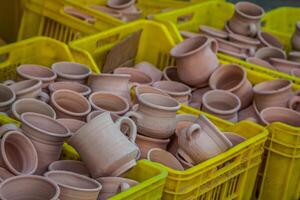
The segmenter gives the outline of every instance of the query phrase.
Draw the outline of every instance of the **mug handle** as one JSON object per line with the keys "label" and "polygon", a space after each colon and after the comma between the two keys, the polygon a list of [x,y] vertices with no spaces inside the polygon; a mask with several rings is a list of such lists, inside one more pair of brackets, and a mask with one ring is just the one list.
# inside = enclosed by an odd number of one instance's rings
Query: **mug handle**
{"label": "mug handle", "polygon": [[293,110],[294,110],[293,107],[294,104],[299,103],[300,105],[300,97],[299,96],[295,96],[291,98],[288,102],[288,108],[292,109]]}
{"label": "mug handle", "polygon": [[131,187],[130,186],[128,183],[124,182],[120,183],[120,184],[118,188],[117,193],[119,193],[127,190]]}
{"label": "mug handle", "polygon": [[38,99],[46,103],[48,103],[50,99],[49,95],[48,94],[44,92],[40,92],[39,97],[38,95]]}
{"label": "mug handle", "polygon": [[8,124],[4,124],[4,125],[0,127],[0,137],[2,137],[6,132],[11,131],[20,131],[20,129],[14,124],[10,123]]}
{"label": "mug handle", "polygon": [[3,83],[5,86],[11,86],[11,85],[16,83],[16,82],[12,80],[8,80]]}
{"label": "mug handle", "polygon": [[131,142],[135,144],[135,142],[137,134],[137,129],[136,125],[133,120],[127,117],[122,117],[118,119],[115,124],[118,126],[118,127],[120,131],[123,124],[124,124],[128,126],[129,126],[129,132],[128,137]]}
{"label": "mug handle", "polygon": [[219,46],[217,40],[210,38],[209,41],[210,39],[209,43],[210,41],[210,47],[212,51],[216,54],[218,52]]}
{"label": "mug handle", "polygon": [[191,141],[192,139],[192,135],[200,131],[201,130],[201,126],[198,124],[192,124],[191,127],[190,125],[186,131],[186,135],[188,140]]}
{"label": "mug handle", "polygon": [[[139,113],[135,111],[131,111],[127,112],[124,116],[129,118],[133,118],[134,121],[141,120],[142,119],[142,115]],[[138,108],[138,107],[134,105],[133,108],[133,109],[137,110]]]}
{"label": "mug handle", "polygon": [[256,36],[257,32],[258,32],[258,28],[257,28],[256,24],[252,23],[248,25],[250,26],[249,27],[250,33],[252,37]]}

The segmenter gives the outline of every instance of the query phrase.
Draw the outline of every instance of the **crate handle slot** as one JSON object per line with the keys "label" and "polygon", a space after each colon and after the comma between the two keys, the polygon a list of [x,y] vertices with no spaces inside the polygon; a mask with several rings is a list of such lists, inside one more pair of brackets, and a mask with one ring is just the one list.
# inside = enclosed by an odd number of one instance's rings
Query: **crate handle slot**
{"label": "crate handle slot", "polygon": [[188,14],[182,15],[177,17],[177,23],[180,24],[186,22],[191,21],[193,17],[193,13]]}
{"label": "crate handle slot", "polygon": [[78,19],[80,19],[91,24],[94,24],[96,21],[96,19],[92,16],[88,14],[82,12],[72,7],[68,6],[64,7],[64,9],[65,13],[74,17]]}

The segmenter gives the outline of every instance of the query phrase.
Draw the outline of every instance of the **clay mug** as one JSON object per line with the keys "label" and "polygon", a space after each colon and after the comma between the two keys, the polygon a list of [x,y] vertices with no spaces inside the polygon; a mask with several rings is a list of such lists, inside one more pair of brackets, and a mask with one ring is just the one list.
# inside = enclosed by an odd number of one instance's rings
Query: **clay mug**
{"label": "clay mug", "polygon": [[[86,119],[87,123],[88,123],[93,119],[99,115],[103,113],[103,111],[97,110],[98,111],[94,111],[90,112]],[[120,117],[120,116],[116,114],[112,113],[110,113],[112,119],[115,123]]]}
{"label": "clay mug", "polygon": [[292,41],[292,46],[294,50],[299,51],[300,51],[300,22],[299,20],[296,24],[296,28],[294,33],[293,34],[292,39],[291,43]]}
{"label": "clay mug", "polygon": [[61,118],[56,120],[61,123],[65,126],[65,127],[69,129],[72,134],[76,132],[83,126],[86,124],[84,121],[76,120],[78,119],[65,118]]}
{"label": "clay mug", "polygon": [[24,134],[30,139],[34,146],[37,152],[38,156],[38,166],[35,174],[43,174],[47,169],[49,164],[59,159],[64,141],[69,138],[71,134],[69,130],[62,124],[54,119],[47,116],[41,114],[33,113],[28,112],[21,115],[21,122],[22,120],[21,128]]}
{"label": "clay mug", "polygon": [[247,46],[250,50],[251,52],[250,54],[254,55],[255,53],[255,51],[259,46],[261,42],[258,39],[249,37],[242,35],[231,33],[229,33],[229,41],[234,43],[237,44],[243,45]]}
{"label": "clay mug", "polygon": [[34,174],[37,168],[38,163],[38,159],[37,152],[34,146],[30,140],[25,135],[20,132],[16,131],[7,131],[1,138],[1,145],[0,162],[0,166],[4,167],[8,170],[15,175],[25,175]]}
{"label": "clay mug", "polygon": [[289,54],[289,58],[288,59],[292,61],[300,62],[300,51],[293,51],[289,52],[288,56]]}
{"label": "clay mug", "polygon": [[259,112],[268,107],[287,107],[288,105],[288,101],[292,96],[292,92],[291,88],[292,86],[292,82],[288,80],[279,79],[275,80],[265,81],[257,84],[253,87],[254,95],[254,101],[257,108]]}
{"label": "clay mug", "polygon": [[73,91],[79,93],[84,96],[86,97],[90,95],[91,91],[91,90],[88,86],[81,84],[77,82],[67,81],[63,81],[59,82],[51,83],[48,88],[50,92],[51,95],[56,91],[58,90],[65,89]]}
{"label": "clay mug", "polygon": [[287,108],[279,107],[268,107],[270,108],[266,108],[260,112],[260,119],[263,125],[270,125],[270,124],[275,122],[279,122],[292,126],[299,127],[300,125],[300,113],[296,111]]}
{"label": "clay mug", "polygon": [[259,31],[257,36],[258,38],[261,42],[261,47],[274,47],[276,48],[283,49],[283,46],[280,41],[276,37],[269,33],[263,31]]}
{"label": "clay mug", "polygon": [[129,109],[130,107],[128,101],[123,97],[118,95],[111,92],[94,92],[96,93],[92,93],[89,97],[89,101],[94,110],[99,110],[103,112],[108,111],[114,114],[121,115],[125,114]]}
{"label": "clay mug", "polygon": [[4,83],[14,91],[16,95],[16,99],[29,98],[36,98],[45,102],[48,102],[50,98],[48,94],[47,93],[42,91],[42,82],[39,80],[26,80],[17,82],[9,81]]}
{"label": "clay mug", "polygon": [[20,120],[20,117],[23,113],[30,112],[42,114],[50,117],[54,119],[56,119],[56,114],[53,108],[47,104],[41,101],[31,98],[23,98],[25,99],[20,99],[14,102],[11,108],[12,110],[12,115],[16,120]]}
{"label": "clay mug", "polygon": [[190,126],[183,129],[182,130],[178,137],[178,141],[179,147],[178,151],[179,155],[183,157],[186,161],[194,165],[217,155],[225,151],[232,146],[231,142],[219,131],[217,127],[215,127],[205,116],[201,115],[199,117],[198,124],[193,124]]}
{"label": "clay mug", "polygon": [[98,74],[92,74],[88,79],[88,85],[92,90],[92,92],[104,91],[105,92],[113,92],[125,98],[130,102],[131,102],[130,91],[131,85],[130,87],[129,81],[131,77],[131,75],[127,74],[111,74],[102,73]]}
{"label": "clay mug", "polygon": [[229,20],[229,24],[230,30],[231,30],[235,33],[242,35],[254,37],[256,35],[260,28],[260,19],[263,17],[264,13],[264,9],[259,6],[253,3],[247,2],[239,2],[235,4],[235,11],[233,17]]}
{"label": "clay mug", "polygon": [[68,118],[75,119],[83,121],[85,120],[87,115],[89,114],[91,110],[91,106],[87,99],[85,97],[78,93],[70,90],[59,90],[57,91],[56,91],[52,94],[50,104],[56,112],[57,116],[57,118]]}
{"label": "clay mug", "polygon": [[[14,200],[27,199],[54,200],[59,200],[60,190],[58,186],[58,185],[51,180],[45,177],[33,175],[24,175],[22,176],[18,176],[9,178],[2,182],[0,186],[0,198],[3,200]],[[16,188],[18,188],[18,192],[16,192]]]}
{"label": "clay mug", "polygon": [[102,185],[102,189],[99,195],[98,200],[104,200],[108,199],[113,196],[114,196],[119,193],[129,189],[129,188],[134,186],[138,184],[138,182],[130,179],[118,177],[102,177],[95,179]]}
{"label": "clay mug", "polygon": [[51,171],[58,171],[56,170],[64,171],[68,171],[79,174],[87,176],[90,176],[90,174],[86,166],[82,161],[72,160],[58,160],[53,162],[48,166],[48,170]]}
{"label": "clay mug", "polygon": [[165,80],[172,81],[181,82],[181,81],[178,76],[177,69],[178,68],[171,66],[167,66],[169,67],[165,67],[163,70],[163,79]]}
{"label": "clay mug", "polygon": [[172,155],[172,154],[165,150],[157,148],[153,148],[149,150],[147,154],[147,159],[151,161],[160,163],[172,169],[176,170],[183,171],[184,169],[180,162],[177,159],[177,158]]}
{"label": "clay mug", "polygon": [[239,98],[234,94],[227,91],[221,90],[213,90],[205,93],[202,98],[202,110],[205,112],[209,113],[226,120],[232,122],[238,122],[238,112],[241,106],[241,103]]}
{"label": "clay mug", "polygon": [[143,71],[142,70],[128,67],[119,67],[114,70],[114,74],[126,74],[131,75],[130,82],[135,85],[139,84],[150,85],[153,83],[153,79]]}
{"label": "clay mug", "polygon": [[215,38],[227,39],[228,38],[228,34],[227,32],[213,27],[202,25],[200,25],[199,28],[200,33],[204,34],[210,37]]}
{"label": "clay mug", "polygon": [[170,96],[168,94],[158,88],[152,87],[153,86],[144,85],[140,85],[134,88],[134,94],[135,94],[133,99],[133,103],[137,104],[139,96],[146,93],[151,93],[158,94],[166,96]]}
{"label": "clay mug", "polygon": [[142,71],[146,74],[151,77],[154,82],[159,81],[160,81],[163,75],[161,71],[152,64],[148,62],[144,61],[142,62],[141,62],[135,65],[134,67]]}
{"label": "clay mug", "polygon": [[191,88],[184,84],[179,82],[171,81],[160,81],[153,83],[153,87],[157,88],[161,90],[178,101],[179,102],[188,105],[190,102],[192,97],[191,92],[192,91]]}
{"label": "clay mug", "polygon": [[288,74],[292,71],[291,70],[295,69],[299,69],[300,67],[300,63],[294,61],[290,61],[285,59],[275,58],[270,58],[270,59],[269,63],[277,70]]}
{"label": "clay mug", "polygon": [[91,70],[85,65],[73,62],[56,62],[58,63],[54,63],[51,67],[52,69],[58,76],[56,81],[70,81],[77,82],[82,84],[86,83],[86,81],[88,77],[91,73]]}
{"label": "clay mug", "polygon": [[248,62],[252,64],[253,64],[267,68],[274,70],[276,70],[270,63],[266,61],[259,58],[253,57],[249,57],[245,60]]}
{"label": "clay mug", "polygon": [[29,79],[38,80],[42,81],[42,88],[46,90],[47,90],[49,84],[55,81],[57,77],[57,74],[50,69],[44,66],[29,64],[23,64],[16,68],[17,76],[17,81],[19,81]]}
{"label": "clay mug", "polygon": [[[119,176],[137,164],[135,159],[139,151],[135,143],[136,133],[136,125],[132,120],[126,117],[120,117],[114,124],[109,112],[104,112],[93,119],[77,131],[69,140],[69,144],[73,146],[79,153],[83,162],[86,164],[93,178],[104,176]],[[128,138],[120,131],[122,126],[128,126],[130,130],[129,131]]]}
{"label": "clay mug", "polygon": [[139,96],[138,101],[138,106],[136,106],[134,111],[130,111],[124,116],[132,117],[135,121],[137,125],[139,133],[144,135],[150,137],[158,139],[164,139],[168,138],[173,135],[176,127],[176,121],[177,123],[176,114],[177,110],[179,110],[180,106],[179,102],[174,99],[173,98],[158,94],[147,93]]}
{"label": "clay mug", "polygon": [[200,37],[190,38],[185,40],[173,47],[170,52],[171,56],[175,58],[178,75],[181,81],[188,85],[198,87],[203,87],[208,84],[208,79],[215,69],[216,70],[219,65],[219,62],[216,54],[218,50],[218,44],[215,39],[211,39],[206,36],[198,36]]}
{"label": "clay mug", "polygon": [[270,61],[270,58],[275,58],[286,59],[286,57],[287,57],[285,52],[281,49],[280,49],[273,47],[262,47],[264,48],[260,48],[257,52],[256,50],[255,57],[263,60],[264,60],[268,62]]}
{"label": "clay mug", "polygon": [[214,90],[218,89],[219,90],[225,90],[230,92],[236,95],[240,99],[241,103],[241,108],[245,108],[245,107],[249,106],[252,101],[253,97],[253,93],[252,86],[250,82],[247,78],[247,73],[245,69],[236,64],[228,64],[220,67],[212,74],[209,80],[209,86]]}
{"label": "clay mug", "polygon": [[10,111],[11,106],[16,99],[16,95],[12,89],[2,84],[0,84],[0,112],[4,112],[5,113]]}
{"label": "clay mug", "polygon": [[239,59],[244,60],[248,57],[253,55],[255,52],[256,51],[252,48],[248,48],[250,47],[240,44],[221,39],[216,39],[218,43],[219,47],[218,52],[234,57]]}
{"label": "clay mug", "polygon": [[53,171],[50,171],[44,174],[44,176],[50,179],[56,183],[60,188],[60,194],[59,199],[62,200],[85,200],[89,199],[90,200],[97,200],[99,194],[102,188],[101,184],[95,180],[86,176],[71,172],[67,171],[64,171],[57,170]]}

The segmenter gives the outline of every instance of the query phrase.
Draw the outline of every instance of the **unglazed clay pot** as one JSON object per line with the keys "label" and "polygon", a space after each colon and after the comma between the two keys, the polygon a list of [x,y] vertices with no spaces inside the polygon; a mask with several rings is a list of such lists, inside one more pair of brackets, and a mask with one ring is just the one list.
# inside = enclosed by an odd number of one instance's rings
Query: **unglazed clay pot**
{"label": "unglazed clay pot", "polygon": [[127,100],[123,97],[113,93],[109,92],[95,92],[89,96],[89,101],[93,108],[93,109],[103,111],[103,112],[108,111],[114,114],[121,115],[125,114],[129,109],[129,104]]}
{"label": "unglazed clay pot", "polygon": [[146,74],[151,77],[154,82],[159,81],[161,80],[162,76],[163,75],[161,71],[153,65],[151,63],[144,61],[145,62],[141,62],[136,65],[135,64],[135,68],[136,68],[140,70]]}
{"label": "unglazed clay pot", "polygon": [[262,47],[264,48],[260,48],[257,52],[256,50],[255,57],[263,60],[264,60],[268,62],[270,61],[270,58],[275,58],[286,59],[286,54],[283,50],[273,47]]}
{"label": "unglazed clay pot", "polygon": [[161,90],[169,95],[178,101],[179,102],[188,105],[191,100],[191,88],[184,84],[179,82],[171,81],[160,81],[153,83],[153,87],[157,88]]}
{"label": "unglazed clay pot", "polygon": [[114,74],[126,74],[131,75],[130,82],[136,84],[140,84],[151,85],[153,83],[153,79],[148,75],[144,72],[139,69],[132,68],[126,67],[119,67],[114,70]]}
{"label": "unglazed clay pot", "polygon": [[47,93],[43,92],[42,91],[42,82],[38,80],[26,80],[14,83],[13,83],[7,86],[9,87],[14,91],[16,95],[16,99],[29,98],[36,98],[41,100],[45,102],[48,102],[49,100],[49,96]]}
{"label": "unglazed clay pot", "polygon": [[156,148],[152,148],[154,149],[150,149],[147,154],[147,159],[151,161],[160,163],[175,170],[183,171],[184,169],[183,167],[177,159],[170,153],[169,152],[162,149]]}
{"label": "unglazed clay pot", "polygon": [[11,172],[4,168],[0,167],[0,179],[2,179],[2,181],[3,181],[11,177],[15,176],[15,175],[11,173]]}
{"label": "unglazed clay pot", "polygon": [[181,164],[184,168],[185,170],[190,168],[194,166],[194,165],[188,162],[177,153],[176,154],[175,156],[177,159]]}
{"label": "unglazed clay pot", "polygon": [[102,184],[102,189],[98,198],[98,200],[105,200],[109,198],[134,186],[138,184],[138,182],[130,179],[118,177],[103,177],[95,179]]}
{"label": "unglazed clay pot", "polygon": [[15,100],[16,98],[16,96],[13,90],[10,88],[2,84],[0,84],[0,112],[7,112],[9,111],[11,106]]}
{"label": "unglazed clay pot", "polygon": [[292,46],[294,50],[300,51],[300,21],[298,21],[296,25],[296,29],[292,37]]}
{"label": "unglazed clay pot", "polygon": [[[69,144],[73,146],[79,153],[83,161],[87,166],[93,178],[104,176],[119,176],[137,164],[135,159],[139,151],[139,150],[135,144],[136,132],[136,126],[131,119],[124,117],[118,119],[115,124],[112,119],[109,112],[104,112],[93,119],[74,134],[69,140]],[[128,138],[120,131],[122,126],[129,126],[130,132],[129,130]]]}
{"label": "unglazed clay pot", "polygon": [[87,176],[90,176],[90,174],[86,166],[82,161],[70,160],[58,160],[53,162],[48,166],[48,170],[51,171],[55,171],[59,170],[64,171],[68,171],[79,174]]}
{"label": "unglazed clay pot", "polygon": [[218,50],[218,44],[215,40],[211,39],[206,36],[200,36],[193,38],[187,39],[173,47],[170,53],[176,59],[176,63],[178,75],[181,81],[188,85],[198,87],[202,87],[207,85],[209,77],[213,72],[219,66],[219,62],[217,58],[216,54]]}
{"label": "unglazed clay pot", "polygon": [[[26,175],[24,176],[18,176],[6,179],[6,180],[1,183],[0,188],[0,198],[3,200],[57,200],[59,199],[60,191],[59,186],[49,179],[45,177],[32,175]],[[18,190],[18,192],[16,192],[16,187]]]}
{"label": "unglazed clay pot", "polygon": [[183,157],[186,161],[194,165],[217,155],[225,151],[232,146],[231,142],[219,131],[217,127],[212,124],[205,116],[201,115],[199,117],[198,124],[194,124],[188,127],[184,128],[178,136],[179,147],[178,151],[179,155]]}
{"label": "unglazed clay pot", "polygon": [[170,139],[157,139],[149,137],[144,136],[140,134],[137,134],[136,143],[138,146],[141,152],[141,159],[143,159],[147,158],[147,154],[150,149],[154,148],[158,148],[166,150],[167,146],[170,141]]}
{"label": "unglazed clay pot", "polygon": [[91,74],[88,80],[88,85],[92,90],[92,92],[104,91],[107,92],[113,92],[125,98],[130,102],[130,100],[131,102],[129,81],[131,77],[131,75],[125,74],[109,74],[103,73],[99,74]]}
{"label": "unglazed clay pot", "polygon": [[241,105],[240,99],[234,94],[224,90],[213,90],[205,93],[202,98],[202,110],[205,112],[210,113],[216,116],[229,121],[232,122],[237,122],[238,120],[238,110],[240,109]]}
{"label": "unglazed clay pot", "polygon": [[89,96],[91,92],[91,90],[88,86],[81,84],[77,82],[67,81],[63,81],[59,82],[51,83],[48,88],[51,94],[56,91],[58,90],[65,89],[73,91],[79,93],[84,96]]}
{"label": "unglazed clay pot", "polygon": [[269,33],[263,31],[259,31],[257,36],[258,38],[261,42],[262,46],[269,47],[273,47],[281,49],[283,49],[283,45],[281,43],[276,37]]}
{"label": "unglazed clay pot", "polygon": [[36,171],[38,163],[38,158],[36,150],[34,146],[30,140],[26,136],[19,132],[15,131],[8,131],[1,139],[1,147],[0,166],[7,168],[11,172],[16,175],[27,175],[32,174]]}
{"label": "unglazed clay pot", "polygon": [[70,90],[58,90],[52,94],[50,103],[56,112],[57,116],[57,118],[69,118],[84,121],[86,117],[89,113],[91,110],[91,106],[87,99],[85,97],[78,93]]}
{"label": "unglazed clay pot", "polygon": [[23,113],[21,116],[21,122],[22,120],[21,128],[26,136],[30,139],[34,146],[37,151],[38,157],[38,166],[36,174],[42,174],[46,171],[49,164],[59,159],[64,141],[69,138],[71,134],[69,130],[64,126],[60,123],[53,119],[47,116],[41,114],[33,113]]}
{"label": "unglazed clay pot", "polygon": [[245,59],[249,56],[253,56],[255,53],[255,49],[251,47],[247,46],[243,44],[240,44],[221,39],[216,39],[219,45],[219,47],[218,51],[225,54],[241,59]]}
{"label": "unglazed clay pot", "polygon": [[296,111],[287,108],[277,107],[270,107],[261,111],[260,116],[261,121],[264,125],[268,125],[274,122],[281,122],[292,126],[299,127],[300,125],[300,113]]}
{"label": "unglazed clay pot", "polygon": [[252,64],[253,64],[264,67],[274,70],[276,69],[268,62],[259,58],[253,57],[249,57],[245,60],[248,62]]}
{"label": "unglazed clay pot", "polygon": [[270,58],[270,64],[271,64],[279,71],[289,74],[291,71],[291,70],[295,69],[299,69],[300,67],[300,63],[293,61],[286,60],[284,59],[274,58]]}
{"label": "unglazed clay pot", "polygon": [[50,117],[54,119],[56,119],[56,114],[53,108],[47,104],[41,101],[31,98],[23,98],[25,99],[21,99],[14,102],[11,108],[12,112],[12,115],[15,119],[20,120],[20,117],[23,113],[30,112],[42,114]]}
{"label": "unglazed clay pot", "polygon": [[224,132],[223,134],[227,137],[232,144],[234,146],[235,146],[241,143],[246,140],[246,138],[235,133],[229,132]]}
{"label": "unglazed clay pot", "polygon": [[300,51],[291,51],[289,54],[289,60],[297,62],[300,62]]}
{"label": "unglazed clay pot", "polygon": [[58,75],[57,80],[58,81],[72,81],[80,83],[85,83],[88,77],[91,73],[91,70],[85,65],[77,63],[71,62],[56,62],[58,63],[54,63],[51,67],[54,72]]}
{"label": "unglazed clay pot", "polygon": [[234,16],[230,19],[229,24],[230,29],[234,32],[241,35],[250,36],[252,37],[255,36],[260,28],[260,19],[263,17],[264,13],[264,9],[259,6],[255,4],[248,2],[237,2],[235,6],[235,11]]}
{"label": "unglazed clay pot", "polygon": [[61,119],[57,119],[57,121],[64,125],[64,126],[70,130],[72,134],[78,131],[82,126],[86,124],[84,121],[81,121],[76,119],[64,118],[59,118]]}
{"label": "unglazed clay pot", "polygon": [[229,41],[233,42],[234,43],[244,45],[250,47],[248,48],[253,48],[250,50],[255,51],[257,49],[260,44],[260,41],[257,39],[241,35],[232,33],[230,33],[229,36]]}
{"label": "unglazed clay pot", "polygon": [[145,85],[142,85],[135,87],[134,92],[135,90],[135,99],[132,101],[135,103],[139,102],[138,101],[139,96],[146,93],[151,93],[158,94],[166,96],[170,96],[168,94],[161,90],[157,88],[151,86]]}
{"label": "unglazed clay pot", "polygon": [[288,80],[278,79],[277,80],[265,81],[258,84],[253,87],[254,95],[254,101],[258,111],[262,111],[264,109],[268,107],[287,107],[288,105],[288,101],[292,95],[291,86],[292,88],[292,82]]}
{"label": "unglazed clay pot", "polygon": [[165,139],[169,137],[174,134],[175,129],[177,120],[176,117],[176,112],[179,110],[180,106],[179,102],[172,98],[158,94],[146,93],[148,94],[143,94],[139,96],[138,101],[138,107],[136,111],[130,111],[125,115],[134,118],[138,128],[139,133],[149,137],[160,139]]}
{"label": "unglazed clay pot", "polygon": [[50,69],[46,67],[38,65],[28,64],[22,64],[24,65],[20,65],[16,70],[17,74],[17,79],[18,81],[28,79],[38,80],[42,81],[42,87],[45,89],[47,89],[49,84],[53,82],[54,82],[57,77],[57,74]]}
{"label": "unglazed clay pot", "polygon": [[213,38],[217,38],[226,39],[228,38],[228,33],[225,31],[208,26],[202,25],[199,28],[199,29],[201,33]]}
{"label": "unglazed clay pot", "polygon": [[88,177],[75,173],[67,171],[49,171],[43,176],[47,177],[56,183],[60,188],[60,194],[59,199],[62,200],[88,200],[86,199],[93,200],[97,200],[99,193],[102,188],[101,184],[95,180]]}
{"label": "unglazed clay pot", "polygon": [[[100,110],[96,111],[93,111],[88,115],[86,120],[88,123],[93,119],[99,115],[103,113],[103,111],[99,111]],[[120,116],[116,114],[110,113],[112,119],[115,123],[120,117]]]}
{"label": "unglazed clay pot", "polygon": [[253,95],[252,86],[248,79],[247,78],[247,74],[245,69],[236,64],[228,64],[222,66],[215,71],[211,76],[209,80],[209,85],[212,89],[225,90],[231,92],[237,96],[238,96],[241,101],[241,108],[244,108],[248,106],[252,101]]}
{"label": "unglazed clay pot", "polygon": [[169,67],[165,67],[163,71],[163,77],[165,80],[172,81],[181,82],[181,81],[178,76],[177,69],[176,67],[170,66]]}

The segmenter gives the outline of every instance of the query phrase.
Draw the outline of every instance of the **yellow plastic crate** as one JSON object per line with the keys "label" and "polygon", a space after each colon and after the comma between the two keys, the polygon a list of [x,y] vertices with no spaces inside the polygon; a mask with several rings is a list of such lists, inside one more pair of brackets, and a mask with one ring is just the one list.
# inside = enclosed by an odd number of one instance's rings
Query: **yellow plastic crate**
{"label": "yellow plastic crate", "polygon": [[[179,31],[186,31],[199,32],[199,25],[206,25],[221,29],[227,21],[231,18],[234,13],[234,5],[230,3],[222,2],[206,2],[206,3],[194,5],[181,9],[176,10],[166,13],[159,14],[154,16],[154,20],[164,23],[168,28],[174,39],[177,43],[183,40],[182,36],[180,35]],[[219,53],[218,56],[220,59],[229,61],[235,63],[242,63],[242,65],[248,69],[262,73],[272,76],[276,78],[281,78],[290,80],[295,83],[300,84],[300,78],[287,74],[260,66],[251,64],[247,64],[243,61],[230,56]],[[266,29],[266,31],[270,32],[280,39],[281,39],[283,43],[289,50],[290,46],[289,38],[288,42],[276,32]],[[281,18],[276,15],[277,19]],[[184,17],[185,21],[181,21]],[[270,23],[265,22],[266,25]],[[291,17],[293,19],[290,21],[296,20]],[[298,17],[300,14],[298,11]],[[284,16],[283,19],[287,19]],[[285,24],[281,26],[285,27]],[[263,20],[266,21],[265,17]]]}
{"label": "yellow plastic crate", "polygon": [[[66,43],[85,36],[94,34],[102,31],[123,24],[119,21],[114,18],[98,12],[91,12],[79,4],[68,0],[27,0],[24,11],[18,36],[18,40],[29,38],[35,36],[45,36],[53,38]],[[87,14],[91,16],[95,19],[95,23],[90,23],[82,20],[66,13],[64,10],[66,7],[70,7],[74,8],[83,13]]]}

